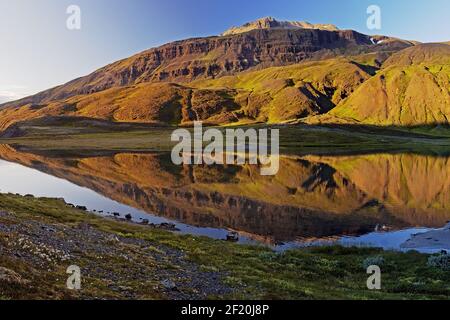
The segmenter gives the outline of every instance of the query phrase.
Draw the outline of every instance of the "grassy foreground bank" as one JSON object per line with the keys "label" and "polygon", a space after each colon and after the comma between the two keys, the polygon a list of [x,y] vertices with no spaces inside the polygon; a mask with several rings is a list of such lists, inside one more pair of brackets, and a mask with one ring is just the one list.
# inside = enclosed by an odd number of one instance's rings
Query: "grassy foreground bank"
{"label": "grassy foreground bank", "polygon": [[[385,252],[378,249],[329,247],[294,250],[282,253],[276,253],[267,248],[256,246],[246,246],[200,237],[178,235],[164,230],[100,217],[71,207],[61,200],[44,198],[25,197],[9,194],[0,194],[0,299],[97,299],[101,298],[118,299],[212,299],[217,298],[290,299],[447,299],[450,295],[450,272],[427,266],[428,256],[413,252],[409,253]],[[366,258],[382,256],[385,261],[382,267],[382,291],[371,291],[366,288],[367,273],[362,264]],[[79,292],[66,289],[66,268],[71,265],[79,265],[82,275],[82,288]]]}

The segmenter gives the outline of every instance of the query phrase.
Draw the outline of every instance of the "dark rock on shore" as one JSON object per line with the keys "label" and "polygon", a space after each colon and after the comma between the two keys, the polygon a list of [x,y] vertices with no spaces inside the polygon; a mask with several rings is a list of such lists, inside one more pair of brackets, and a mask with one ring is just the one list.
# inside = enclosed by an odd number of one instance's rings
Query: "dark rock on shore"
{"label": "dark rock on shore", "polygon": [[170,290],[176,290],[177,288],[176,284],[172,281],[168,279],[164,279],[166,280],[161,281],[161,283],[165,289]]}
{"label": "dark rock on shore", "polygon": [[238,242],[239,240],[239,234],[236,232],[231,232],[227,234],[226,240],[230,242]]}

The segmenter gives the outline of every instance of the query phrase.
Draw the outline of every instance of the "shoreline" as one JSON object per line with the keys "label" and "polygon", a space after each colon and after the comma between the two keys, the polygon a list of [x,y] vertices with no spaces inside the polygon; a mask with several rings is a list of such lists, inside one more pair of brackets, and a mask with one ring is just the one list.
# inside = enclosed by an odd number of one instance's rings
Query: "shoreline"
{"label": "shoreline", "polygon": [[[413,227],[395,230],[383,231],[377,231],[356,235],[338,235],[326,238],[303,239],[281,242],[269,242],[262,236],[243,232],[235,230],[216,228],[210,228],[187,225],[178,221],[167,219],[170,222],[154,223],[150,222],[146,219],[141,218],[137,219],[132,218],[127,218],[128,214],[113,212],[100,213],[97,211],[83,210],[90,214],[94,214],[104,219],[110,219],[114,221],[146,226],[171,232],[181,235],[198,236],[203,236],[213,240],[226,241],[242,245],[254,245],[267,247],[275,252],[281,252],[289,250],[316,247],[339,246],[348,247],[373,248],[405,253],[409,251],[415,251],[424,254],[432,254],[444,251],[450,252],[450,223],[441,228]],[[378,246],[373,243],[361,241],[368,236],[380,241],[387,238],[394,237],[398,234],[406,234],[411,237],[406,240],[402,240],[391,243],[385,246]],[[222,235],[222,237],[200,233],[202,229],[214,230]],[[183,231],[179,229],[180,226],[188,227]],[[153,214],[145,213],[150,216],[155,217]],[[189,229],[197,230],[189,233]]]}
{"label": "shoreline", "polygon": [[[261,235],[247,233],[243,231],[222,228],[204,227],[191,225],[145,212],[135,214],[119,211],[112,212],[88,208],[82,204],[75,204],[69,203],[63,198],[56,198],[65,203],[67,207],[77,209],[104,219],[125,223],[129,223],[172,232],[179,235],[198,236],[206,237],[212,240],[227,241],[242,245],[257,245],[266,247],[275,252],[283,252],[288,250],[315,247],[324,247],[333,245],[366,248],[380,248],[386,251],[388,250],[400,252],[416,251],[420,253],[431,254],[443,251],[450,251],[450,244],[448,232],[450,224],[440,228],[414,227],[392,230],[381,231],[375,230],[371,232],[352,235],[339,235],[323,238],[306,238],[282,242],[267,238]],[[34,198],[37,196],[30,194],[24,195],[14,194],[28,198]],[[376,245],[376,243],[386,243],[383,245]],[[431,239],[433,245],[428,245]],[[397,235],[402,235],[399,240]]]}
{"label": "shoreline", "polygon": [[[109,221],[87,212],[68,207],[62,200],[45,198],[28,198],[20,196],[0,194],[0,279],[0,299],[28,298],[61,299],[234,299],[383,299],[445,299],[450,293],[447,285],[450,280],[448,273],[427,266],[428,255],[415,252],[405,253],[386,251],[374,248],[349,248],[337,246],[289,250],[280,254],[260,246],[242,245],[195,236],[179,235],[167,231],[121,221]],[[383,273],[384,290],[372,291],[365,288],[367,276],[362,265],[365,259],[382,255],[386,261]],[[81,291],[71,291],[65,288],[66,268],[78,264],[85,276]]]}
{"label": "shoreline", "polygon": [[[416,233],[440,230],[446,220],[442,221],[442,225],[412,224],[408,226],[387,226],[381,225],[378,229],[373,225],[358,233],[335,233],[315,238],[315,234],[305,237],[301,236],[287,239],[268,236],[264,233],[252,233],[243,229],[229,228],[225,226],[209,224],[195,224],[178,220],[174,217],[167,217],[155,214],[138,207],[134,207],[117,199],[113,199],[92,189],[81,186],[63,178],[49,174],[44,171],[15,162],[4,160],[9,167],[3,172],[13,171],[16,166],[21,168],[20,175],[30,176],[33,180],[45,181],[45,185],[52,185],[58,181],[54,186],[47,191],[38,185],[22,188],[14,184],[6,184],[2,192],[40,197],[61,198],[70,206],[82,208],[83,211],[89,211],[103,218],[120,217],[139,223],[161,225],[173,225],[172,229],[176,229],[181,234],[200,236],[206,236],[212,239],[223,240],[228,238],[241,244],[262,244],[278,252],[296,248],[308,247],[310,243],[315,246],[332,245],[353,245],[365,247],[381,247],[385,249],[394,249],[400,251],[406,251],[401,246],[403,242],[409,239]],[[439,248],[435,246],[434,250],[450,248],[450,243],[444,242],[446,246]],[[402,235],[401,239],[396,239],[396,234],[405,234],[410,233],[408,238]],[[406,249],[416,249],[411,245]],[[53,190],[66,190],[63,192],[57,192]],[[423,226],[425,230],[420,230],[419,226]],[[72,197],[73,193],[79,196]],[[423,253],[433,253],[424,251]]]}

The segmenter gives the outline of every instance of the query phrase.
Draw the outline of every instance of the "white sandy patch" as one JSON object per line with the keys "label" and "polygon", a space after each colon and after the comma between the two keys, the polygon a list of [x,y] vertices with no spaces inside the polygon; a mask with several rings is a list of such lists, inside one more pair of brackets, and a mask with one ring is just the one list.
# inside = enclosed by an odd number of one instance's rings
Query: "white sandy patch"
{"label": "white sandy patch", "polygon": [[429,231],[421,234],[414,235],[408,240],[402,244],[401,243],[401,248],[407,249],[422,248],[432,249],[439,248],[443,249],[450,250],[450,222],[447,226],[442,229]]}

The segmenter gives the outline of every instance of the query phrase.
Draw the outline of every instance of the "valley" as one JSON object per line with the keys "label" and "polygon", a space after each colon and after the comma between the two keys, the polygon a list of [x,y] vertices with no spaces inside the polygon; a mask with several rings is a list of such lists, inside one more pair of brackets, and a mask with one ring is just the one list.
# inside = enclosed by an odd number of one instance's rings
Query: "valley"
{"label": "valley", "polygon": [[[435,258],[448,257],[450,208],[450,43],[424,43],[382,35],[367,35],[354,30],[342,30],[331,24],[315,24],[299,21],[279,21],[268,16],[227,30],[220,34],[175,41],[144,51],[105,66],[89,74],[31,96],[0,104],[0,300],[17,299],[356,299],[449,299],[449,271],[429,262]],[[279,129],[279,170],[272,176],[262,176],[260,164],[173,164],[170,154],[176,143],[170,140],[174,130],[185,129],[193,135],[194,123],[219,130],[225,140],[227,129]],[[67,265],[80,265],[85,277],[82,291],[67,291],[65,284]],[[367,263],[382,260],[383,290],[367,290]]]}
{"label": "valley", "polygon": [[314,124],[343,124],[410,127],[415,126],[448,126],[450,45],[444,44],[424,44],[383,36],[369,36],[350,30],[341,30],[324,25],[314,29],[306,23],[282,23],[269,18],[244,27],[242,32],[237,29],[221,36],[183,40],[148,50],[100,69],[87,76],[23,99],[0,105],[0,130],[4,137],[18,136],[17,127],[38,122],[42,125],[70,117],[98,123],[139,124],[158,126],[190,126],[196,120],[211,125],[277,124],[295,122]]}

